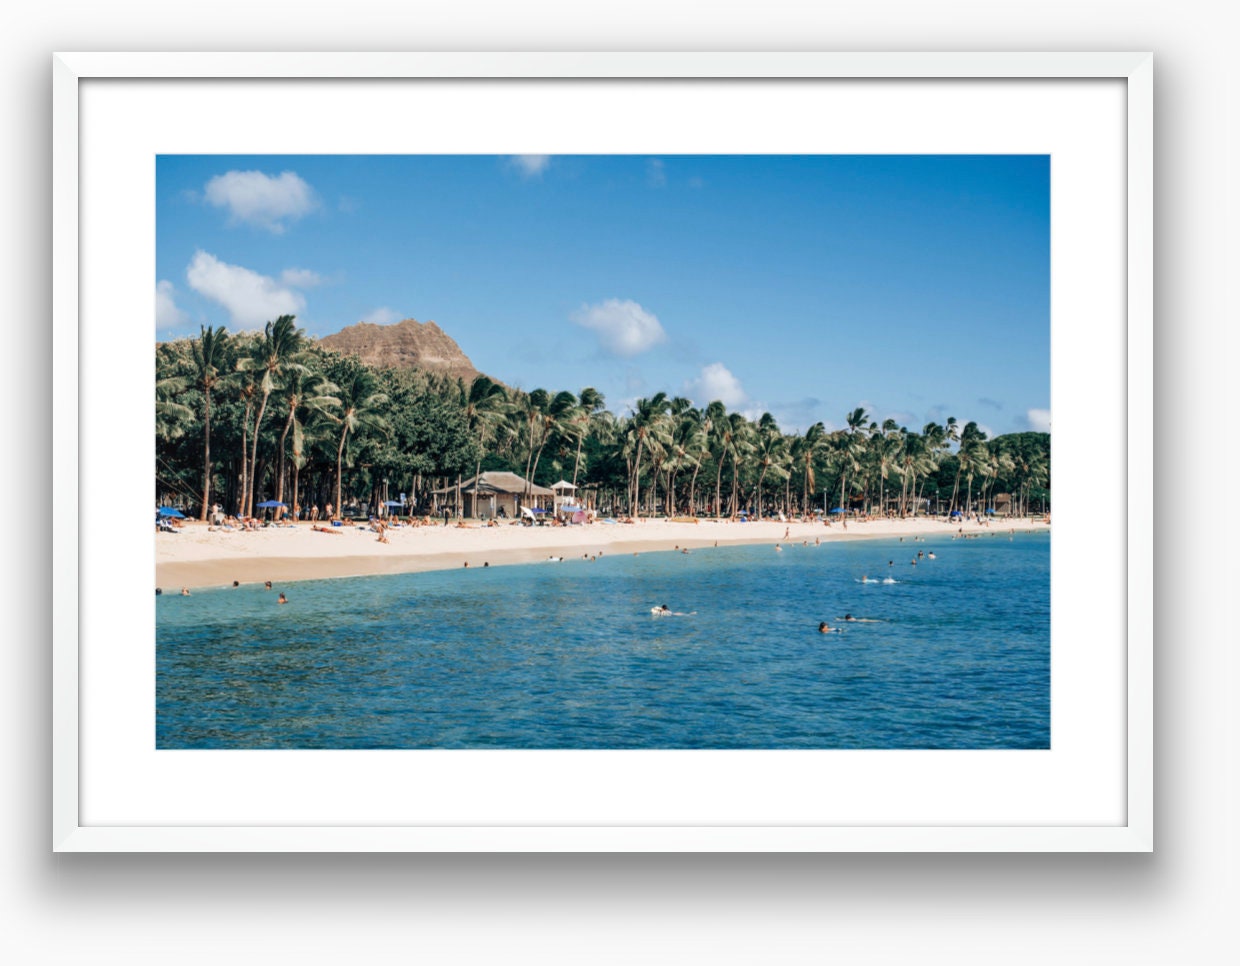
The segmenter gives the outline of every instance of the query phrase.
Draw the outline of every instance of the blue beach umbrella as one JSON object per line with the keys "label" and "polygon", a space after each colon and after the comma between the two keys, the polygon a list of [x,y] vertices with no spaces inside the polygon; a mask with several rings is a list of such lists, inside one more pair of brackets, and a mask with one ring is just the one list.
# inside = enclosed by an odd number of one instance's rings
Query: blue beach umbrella
{"label": "blue beach umbrella", "polygon": [[995,514],[996,512],[994,508],[989,508],[985,511],[986,513],[987,514]]}
{"label": "blue beach umbrella", "polygon": [[185,518],[185,515],[180,511],[173,507],[164,506],[159,508],[158,515],[165,518]]}
{"label": "blue beach umbrella", "polygon": [[285,503],[273,500],[268,500],[257,504],[257,508],[267,509],[268,508],[273,508],[288,507]]}
{"label": "blue beach umbrella", "polygon": [[840,514],[846,512],[843,508],[837,507],[830,510],[830,514]]}
{"label": "blue beach umbrella", "polygon": [[958,517],[963,516],[961,512],[957,510],[953,510],[950,515],[950,516],[954,517]]}

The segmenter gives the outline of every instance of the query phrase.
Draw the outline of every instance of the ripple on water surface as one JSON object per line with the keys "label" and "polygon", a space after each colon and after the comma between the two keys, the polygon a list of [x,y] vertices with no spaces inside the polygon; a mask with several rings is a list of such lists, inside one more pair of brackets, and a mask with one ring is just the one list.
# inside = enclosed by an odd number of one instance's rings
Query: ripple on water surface
{"label": "ripple on water surface", "polygon": [[[157,743],[167,748],[1049,748],[1050,623],[1048,535],[995,535],[973,540],[859,541],[826,545],[744,546],[512,566],[288,584],[285,607],[259,585],[157,597]],[[664,603],[689,616],[653,617],[649,608]],[[843,634],[818,634],[821,619],[845,629]],[[844,614],[875,619],[875,623],[841,623]],[[918,549],[937,556],[910,564]]]}

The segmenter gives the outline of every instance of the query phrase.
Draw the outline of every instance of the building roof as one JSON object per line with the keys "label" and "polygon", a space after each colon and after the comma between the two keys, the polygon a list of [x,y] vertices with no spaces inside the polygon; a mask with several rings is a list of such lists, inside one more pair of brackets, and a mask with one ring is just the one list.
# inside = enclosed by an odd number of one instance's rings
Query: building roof
{"label": "building roof", "polygon": [[[553,496],[553,490],[527,481],[518,474],[504,471],[488,471],[477,476],[477,486],[473,477],[461,482],[461,493],[497,493],[523,495],[527,493],[537,496]],[[457,487],[453,485],[432,491],[436,494],[445,494],[455,492]]]}

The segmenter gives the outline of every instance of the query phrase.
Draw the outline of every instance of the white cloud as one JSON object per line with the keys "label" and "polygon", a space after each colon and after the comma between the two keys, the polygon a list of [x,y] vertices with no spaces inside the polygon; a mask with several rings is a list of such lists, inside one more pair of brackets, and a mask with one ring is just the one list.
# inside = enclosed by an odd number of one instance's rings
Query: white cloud
{"label": "white cloud", "polygon": [[1048,409],[1037,409],[1031,408],[1027,410],[1026,415],[1030,430],[1040,432],[1051,432],[1051,411]]}
{"label": "white cloud", "polygon": [[156,287],[156,326],[162,329],[179,327],[188,321],[188,315],[175,304],[175,288],[172,282],[165,280],[159,280]]}
{"label": "white cloud", "polygon": [[231,171],[211,179],[204,187],[205,201],[214,206],[228,209],[231,221],[249,224],[279,234],[285,230],[285,221],[298,219],[313,210],[317,205],[313,190],[305,181],[289,170],[273,177],[258,171]]}
{"label": "white cloud", "polygon": [[703,406],[717,400],[728,407],[733,408],[747,402],[749,398],[736,376],[721,363],[718,362],[703,366],[697,378],[689,381],[685,386],[686,393],[699,405]]}
{"label": "white cloud", "polygon": [[316,273],[307,269],[291,268],[285,270],[281,273],[280,280],[282,284],[289,287],[305,289],[313,287],[322,283],[322,278]]}
{"label": "white cloud", "polygon": [[512,156],[510,161],[524,177],[533,177],[540,176],[549,165],[551,159],[550,155],[527,154]]}
{"label": "white cloud", "polygon": [[254,328],[285,314],[297,314],[305,307],[305,300],[299,293],[282,286],[273,279],[246,268],[225,263],[209,253],[198,250],[187,268],[186,279],[193,290],[219,303],[227,309],[234,324],[242,328]]}
{"label": "white cloud", "polygon": [[637,355],[667,340],[667,335],[657,317],[632,300],[610,299],[593,305],[585,305],[570,317],[573,322],[594,332],[605,350],[615,355],[627,357]]}
{"label": "white cloud", "polygon": [[388,325],[402,320],[402,316],[386,306],[380,306],[365,314],[359,321],[380,325]]}
{"label": "white cloud", "polygon": [[658,188],[665,187],[667,183],[667,178],[664,161],[658,159],[652,159],[648,161],[647,170],[647,178],[649,186]]}

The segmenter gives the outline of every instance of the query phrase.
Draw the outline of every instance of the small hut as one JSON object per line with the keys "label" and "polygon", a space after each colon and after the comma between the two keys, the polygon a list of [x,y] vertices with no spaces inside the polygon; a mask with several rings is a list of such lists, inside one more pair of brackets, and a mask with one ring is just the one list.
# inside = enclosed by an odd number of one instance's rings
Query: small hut
{"label": "small hut", "polygon": [[[502,471],[489,471],[463,481],[460,485],[463,516],[484,519],[492,519],[502,516],[511,519],[519,519],[521,506],[542,507],[555,495],[553,490],[533,483],[514,473]],[[433,491],[436,496],[454,498],[458,488],[455,484]]]}
{"label": "small hut", "polygon": [[564,480],[562,480],[551,485],[554,496],[553,500],[555,509],[558,510],[561,506],[570,505],[574,505],[576,501],[574,494],[576,489],[574,485]]}

